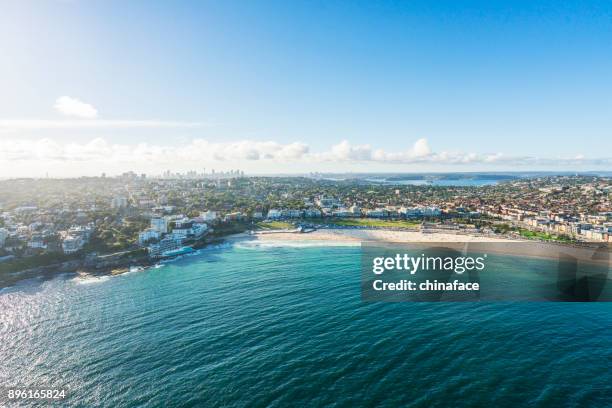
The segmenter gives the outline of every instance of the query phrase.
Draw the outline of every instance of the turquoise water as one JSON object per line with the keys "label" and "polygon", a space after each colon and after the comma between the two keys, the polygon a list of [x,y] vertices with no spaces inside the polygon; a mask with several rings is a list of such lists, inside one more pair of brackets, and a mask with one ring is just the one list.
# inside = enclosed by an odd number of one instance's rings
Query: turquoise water
{"label": "turquoise water", "polygon": [[67,385],[72,393],[62,406],[86,407],[347,406],[471,407],[475,406],[602,407],[612,405],[612,308],[608,303],[361,303],[359,247],[321,247],[306,245],[256,247],[244,243],[200,252],[152,270],[84,282],[69,276],[45,282],[28,282],[0,292],[0,384]]}

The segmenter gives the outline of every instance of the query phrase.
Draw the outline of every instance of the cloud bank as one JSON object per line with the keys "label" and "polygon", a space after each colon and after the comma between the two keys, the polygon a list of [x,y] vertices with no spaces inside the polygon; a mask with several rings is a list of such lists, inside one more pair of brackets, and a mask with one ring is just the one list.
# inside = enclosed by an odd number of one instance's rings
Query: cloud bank
{"label": "cloud bank", "polygon": [[612,158],[604,158],[590,159],[580,155],[568,158],[543,158],[528,156],[507,156],[500,153],[485,154],[481,153],[433,151],[426,139],[419,139],[411,146],[403,151],[391,152],[368,145],[353,145],[346,140],[340,142],[321,152],[313,152],[308,145],[300,142],[284,144],[272,141],[260,141],[246,140],[231,142],[211,142],[204,139],[195,139],[184,145],[173,146],[142,143],[131,145],[110,143],[102,138],[97,138],[85,143],[62,143],[46,138],[36,140],[0,140],[0,161],[5,162],[67,163],[92,162],[142,164],[177,165],[192,165],[201,167],[210,162],[229,162],[229,164],[249,162],[277,163],[290,170],[293,163],[358,163],[421,164],[462,165],[480,164],[518,166],[563,166],[580,165],[611,166]]}

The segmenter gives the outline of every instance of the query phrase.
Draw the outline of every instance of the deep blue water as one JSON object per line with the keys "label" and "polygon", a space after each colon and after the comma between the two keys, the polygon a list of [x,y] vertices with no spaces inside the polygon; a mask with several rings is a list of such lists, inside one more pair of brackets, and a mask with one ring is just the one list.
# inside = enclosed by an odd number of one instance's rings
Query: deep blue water
{"label": "deep blue water", "polygon": [[177,260],[158,269],[84,282],[69,276],[45,282],[28,282],[0,292],[0,384],[67,385],[72,393],[62,406],[95,407],[335,406],[494,407],[534,406],[539,407],[603,407],[612,405],[612,305],[605,303],[361,303],[359,247],[261,246],[239,245],[202,251],[200,255]]}

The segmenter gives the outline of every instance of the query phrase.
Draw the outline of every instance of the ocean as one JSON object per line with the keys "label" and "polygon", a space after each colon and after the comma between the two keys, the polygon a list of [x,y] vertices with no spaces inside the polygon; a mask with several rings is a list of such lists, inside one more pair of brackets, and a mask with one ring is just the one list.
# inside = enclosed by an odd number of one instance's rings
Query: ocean
{"label": "ocean", "polygon": [[49,281],[29,281],[0,291],[0,383],[6,385],[67,387],[70,395],[56,406],[79,407],[303,407],[323,406],[452,407],[597,407],[612,406],[612,307],[611,303],[362,303],[360,289],[360,247],[351,246],[325,246],[295,242],[288,244],[235,243],[206,249],[156,268],[113,277],[80,279],[68,274]]}

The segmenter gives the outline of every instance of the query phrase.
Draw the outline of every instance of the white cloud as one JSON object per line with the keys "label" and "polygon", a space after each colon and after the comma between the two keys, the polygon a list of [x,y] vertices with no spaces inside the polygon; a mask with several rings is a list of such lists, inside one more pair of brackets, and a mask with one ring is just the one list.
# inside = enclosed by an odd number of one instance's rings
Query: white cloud
{"label": "white cloud", "polygon": [[[249,162],[275,163],[290,171],[295,164],[354,163],[372,163],[409,165],[416,164],[445,165],[473,165],[477,164],[507,166],[547,166],[558,167],[578,165],[612,166],[612,158],[587,159],[583,155],[566,158],[540,158],[528,156],[507,156],[500,153],[490,154],[455,152],[433,152],[426,139],[420,139],[410,148],[404,151],[390,152],[380,149],[374,149],[369,145],[352,145],[345,140],[322,152],[311,152],[308,145],[297,142],[285,144],[272,141],[260,141],[244,140],[232,142],[211,142],[204,139],[195,139],[184,145],[172,146],[141,143],[133,145],[125,144],[113,144],[100,137],[85,143],[61,143],[48,138],[36,140],[14,139],[0,139],[0,161],[5,163],[30,162],[40,165],[44,163],[81,163],[122,164],[136,168],[141,165],[154,166],[187,166],[202,167],[211,162],[225,162],[230,165]],[[311,169],[316,172],[317,167]]]}
{"label": "white cloud", "polygon": [[81,101],[81,100],[67,96],[60,96],[56,101],[54,105],[55,110],[64,115],[86,119],[94,119],[98,116],[98,112],[96,108],[89,104]]}
{"label": "white cloud", "polygon": [[353,146],[346,140],[344,140],[336,145],[332,146],[331,152],[322,155],[322,159],[341,161],[367,161],[372,160],[372,149],[370,145],[357,145]]}
{"label": "white cloud", "polygon": [[369,161],[382,162],[414,162],[427,159],[432,153],[427,140],[423,138],[416,141],[412,147],[406,151],[396,152],[388,152],[382,149],[373,149],[369,144],[361,145],[351,145],[346,139],[336,145],[332,146],[331,151],[317,155],[318,158],[325,161],[350,161],[365,162]]}
{"label": "white cloud", "polygon": [[414,145],[412,150],[415,157],[422,157],[427,156],[431,154],[431,150],[428,143],[427,139],[423,138],[417,140]]}
{"label": "white cloud", "polygon": [[78,99],[67,96],[61,96],[55,101],[54,108],[56,111],[66,116],[74,117],[80,119],[63,119],[57,120],[35,119],[0,119],[0,133],[8,133],[20,131],[37,130],[72,129],[110,129],[133,128],[195,128],[209,125],[199,122],[166,121],[160,120],[105,120],[97,119],[98,115],[97,109],[93,106]]}
{"label": "white cloud", "polygon": [[200,139],[196,139],[185,145],[177,146],[164,146],[141,143],[136,145],[112,144],[101,138],[97,138],[87,143],[60,143],[47,138],[38,140],[0,140],[0,161],[36,160],[41,161],[94,161],[148,163],[153,162],[162,164],[182,163],[186,162],[197,163],[203,160],[222,161],[233,160],[237,161],[268,160],[284,162],[301,159],[308,153],[309,149],[307,145],[300,143],[281,144],[274,142],[243,141],[223,143],[215,143]]}

